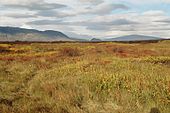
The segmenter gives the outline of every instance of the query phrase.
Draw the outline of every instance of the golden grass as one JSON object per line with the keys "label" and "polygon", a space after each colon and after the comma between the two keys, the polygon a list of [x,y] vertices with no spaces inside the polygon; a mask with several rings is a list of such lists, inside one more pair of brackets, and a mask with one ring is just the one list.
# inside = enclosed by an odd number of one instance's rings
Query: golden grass
{"label": "golden grass", "polygon": [[[52,44],[48,43],[40,44],[11,44],[10,47],[6,45],[2,48],[10,49],[10,52],[1,52],[0,57],[0,113],[148,113],[156,110],[162,113],[170,113],[170,69],[169,71],[170,44],[169,40],[157,43],[139,44],[102,43],[62,43]],[[18,51],[22,50],[22,52],[15,52]]]}

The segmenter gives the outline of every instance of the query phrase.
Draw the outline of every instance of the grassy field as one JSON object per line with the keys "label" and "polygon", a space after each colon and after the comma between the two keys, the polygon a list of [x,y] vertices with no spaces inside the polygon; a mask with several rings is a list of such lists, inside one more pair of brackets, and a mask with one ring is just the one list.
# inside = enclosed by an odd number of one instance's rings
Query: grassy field
{"label": "grassy field", "polygon": [[[163,41],[156,43],[145,43],[127,44],[110,42],[102,43],[40,43],[0,44],[0,113],[149,113],[152,108],[158,108],[161,113],[170,113],[170,41]],[[151,113],[157,113],[156,111]]]}

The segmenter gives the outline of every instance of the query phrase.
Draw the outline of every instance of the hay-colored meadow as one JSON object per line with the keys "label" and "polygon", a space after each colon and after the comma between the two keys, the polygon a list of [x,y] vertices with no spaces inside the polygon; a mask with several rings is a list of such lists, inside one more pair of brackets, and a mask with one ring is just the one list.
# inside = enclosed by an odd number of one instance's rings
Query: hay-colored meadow
{"label": "hay-colored meadow", "polygon": [[149,113],[151,108],[158,108],[161,113],[170,113],[170,41],[162,41],[157,43],[143,43],[127,44],[110,42],[96,43],[20,43],[12,43],[0,44],[0,113]]}

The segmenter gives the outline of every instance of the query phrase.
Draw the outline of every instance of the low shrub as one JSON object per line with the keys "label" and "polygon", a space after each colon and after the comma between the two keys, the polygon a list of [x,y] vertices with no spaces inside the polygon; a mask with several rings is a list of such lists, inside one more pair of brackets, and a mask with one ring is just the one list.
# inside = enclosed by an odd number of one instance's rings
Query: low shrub
{"label": "low shrub", "polygon": [[9,48],[3,47],[0,46],[0,53],[8,53],[12,51],[8,49]]}
{"label": "low shrub", "polygon": [[81,55],[79,50],[76,48],[67,48],[69,47],[60,49],[59,54],[63,56],[67,56],[71,57],[80,56]]}
{"label": "low shrub", "polygon": [[170,63],[170,57],[149,57],[144,59],[145,62],[149,62],[155,64],[164,64],[169,65]]}

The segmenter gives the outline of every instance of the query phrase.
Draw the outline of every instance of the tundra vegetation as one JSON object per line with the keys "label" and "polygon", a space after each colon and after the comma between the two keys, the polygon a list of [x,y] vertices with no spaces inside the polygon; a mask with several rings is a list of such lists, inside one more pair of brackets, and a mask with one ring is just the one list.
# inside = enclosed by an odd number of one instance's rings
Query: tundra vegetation
{"label": "tundra vegetation", "polygon": [[0,113],[148,113],[157,109],[162,113],[170,113],[170,41],[161,41],[157,43],[141,43],[127,44],[110,42],[94,43],[15,43],[1,43],[0,46]]}

